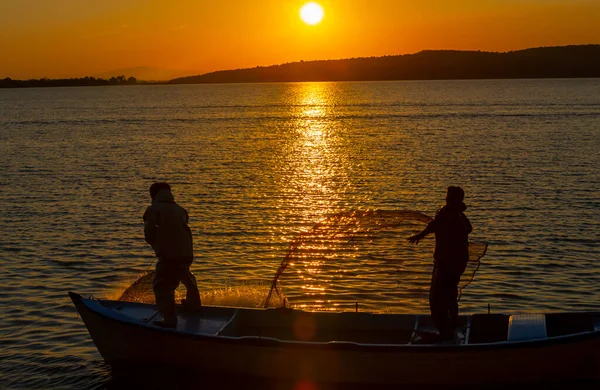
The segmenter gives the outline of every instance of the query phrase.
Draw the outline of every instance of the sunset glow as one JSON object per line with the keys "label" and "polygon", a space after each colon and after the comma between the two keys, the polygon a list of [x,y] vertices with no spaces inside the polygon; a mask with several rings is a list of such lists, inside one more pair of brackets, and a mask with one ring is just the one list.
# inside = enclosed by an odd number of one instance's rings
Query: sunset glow
{"label": "sunset glow", "polygon": [[536,47],[600,43],[600,2],[588,0],[457,0],[450,3],[439,0],[329,0],[316,1],[309,7],[306,0],[237,0],[233,8],[230,2],[208,2],[193,0],[181,0],[176,2],[131,0],[82,1],[78,0],[5,0],[0,2],[0,46],[3,54],[0,63],[0,78],[10,77],[16,79],[97,76],[113,71],[141,68],[161,71],[165,78],[199,74],[221,70],[273,65],[291,62],[407,54],[432,49],[507,51]]}

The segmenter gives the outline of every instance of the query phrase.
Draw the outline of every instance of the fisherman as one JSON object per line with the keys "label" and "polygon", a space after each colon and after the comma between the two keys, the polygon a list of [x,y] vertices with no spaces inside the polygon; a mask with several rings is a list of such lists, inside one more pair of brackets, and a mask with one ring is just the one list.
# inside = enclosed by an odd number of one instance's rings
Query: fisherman
{"label": "fisherman", "polygon": [[472,231],[472,225],[464,213],[467,208],[464,202],[464,192],[462,188],[455,186],[447,187],[446,205],[440,208],[433,219],[423,231],[408,238],[409,242],[417,244],[422,239],[430,233],[434,233],[436,242],[434,254],[434,266],[429,296],[430,307],[432,319],[440,334],[440,338],[442,342],[454,340],[454,334],[458,316],[458,286],[460,279],[466,268],[469,257],[468,248],[468,236]]}
{"label": "fisherman", "polygon": [[147,208],[143,216],[145,226],[144,233],[146,242],[152,246],[158,259],[153,284],[156,303],[158,310],[163,316],[163,320],[152,322],[157,326],[169,328],[177,328],[177,317],[175,309],[175,290],[181,281],[186,287],[186,299],[182,300],[183,307],[190,311],[199,312],[201,308],[201,302],[196,279],[190,270],[193,259],[193,240],[191,231],[188,225],[189,219],[187,211],[175,202],[170,185],[164,182],[158,182],[150,186],[151,205]]}

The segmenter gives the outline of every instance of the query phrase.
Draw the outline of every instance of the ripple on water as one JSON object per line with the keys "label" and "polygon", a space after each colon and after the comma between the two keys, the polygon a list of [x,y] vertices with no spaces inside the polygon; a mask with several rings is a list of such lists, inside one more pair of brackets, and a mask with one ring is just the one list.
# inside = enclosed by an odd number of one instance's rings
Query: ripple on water
{"label": "ripple on water", "polygon": [[[487,242],[490,248],[473,283],[464,291],[460,308],[465,312],[492,312],[600,310],[600,278],[598,264],[600,133],[599,80],[582,80],[495,80],[394,83],[310,83],[239,85],[169,86],[138,88],[68,88],[1,91],[0,129],[3,176],[0,207],[0,253],[4,262],[0,284],[0,329],[3,335],[0,362],[3,386],[10,388],[90,388],[121,384],[101,359],[65,293],[69,290],[100,296],[116,297],[153,265],[154,257],[143,241],[141,217],[148,203],[147,185],[156,180],[170,180],[177,200],[188,209],[196,246],[195,271],[206,303],[258,306],[293,238],[326,216],[351,209],[419,210],[431,216],[443,202],[446,185],[461,184],[467,193],[468,215],[474,225],[473,240]],[[285,285],[285,292],[298,306],[322,310],[330,308],[353,310],[356,301],[363,310],[428,312],[427,293],[432,263],[374,251],[343,268],[324,291],[302,288],[318,288],[319,268],[333,274],[335,267],[316,264],[304,270],[314,281]],[[403,252],[404,235],[391,236],[382,246]],[[430,256],[432,247],[420,247],[421,254]]]}

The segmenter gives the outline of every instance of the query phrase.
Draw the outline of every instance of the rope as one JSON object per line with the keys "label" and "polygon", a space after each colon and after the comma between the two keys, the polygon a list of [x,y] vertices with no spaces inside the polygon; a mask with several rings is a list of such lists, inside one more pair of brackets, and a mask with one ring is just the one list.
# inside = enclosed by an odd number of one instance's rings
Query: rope
{"label": "rope", "polygon": [[144,274],[148,272],[149,269],[153,266],[156,261],[156,256],[151,263],[149,265],[144,272]]}
{"label": "rope", "polygon": [[459,302],[462,295],[462,291],[468,286],[469,286],[474,279],[475,275],[479,268],[481,264],[481,262],[479,259],[477,266],[473,272],[470,279],[464,286],[459,288],[458,296],[457,298],[457,302]]}

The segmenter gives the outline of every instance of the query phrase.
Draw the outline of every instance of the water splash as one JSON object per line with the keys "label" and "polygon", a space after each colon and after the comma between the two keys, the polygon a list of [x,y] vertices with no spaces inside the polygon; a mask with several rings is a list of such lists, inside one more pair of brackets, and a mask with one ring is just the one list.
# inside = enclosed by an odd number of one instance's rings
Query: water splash
{"label": "water splash", "polygon": [[[262,306],[269,289],[268,284],[248,283],[241,282],[237,284],[229,285],[213,289],[200,290],[201,300],[204,305],[257,308]],[[155,271],[149,271],[144,274],[121,293],[118,300],[132,302],[154,304],[155,299],[152,287]],[[185,296],[185,292],[184,287],[180,286],[175,292],[175,297],[177,302]],[[270,306],[275,307],[282,306],[284,297],[281,298],[272,302]]]}
{"label": "water splash", "polygon": [[[147,271],[133,283],[123,291],[118,300],[122,301],[153,304],[156,302],[155,301],[152,284],[155,275],[155,271]],[[179,298],[176,290],[176,299]]]}

